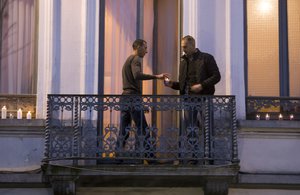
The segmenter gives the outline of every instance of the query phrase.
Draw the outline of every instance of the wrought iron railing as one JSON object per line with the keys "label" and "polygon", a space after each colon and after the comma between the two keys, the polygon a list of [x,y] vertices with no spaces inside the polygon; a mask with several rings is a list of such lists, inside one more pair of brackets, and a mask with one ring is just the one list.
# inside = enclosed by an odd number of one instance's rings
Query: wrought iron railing
{"label": "wrought iron railing", "polygon": [[[236,108],[234,96],[172,96],[168,95],[150,96],[91,95],[48,95],[47,114],[45,133],[45,144],[44,163],[69,163],[78,164],[93,160],[98,163],[104,162],[119,163],[133,162],[135,160],[150,160],[159,163],[171,162],[177,160],[183,163],[191,161],[218,164],[229,164],[238,163],[237,146]],[[136,121],[129,126],[120,125],[120,117],[121,113],[127,112],[131,114],[137,113]],[[140,122],[145,114],[147,125]],[[183,116],[190,116],[189,119]]]}
{"label": "wrought iron railing", "polygon": [[300,120],[300,98],[294,97],[266,97],[250,96],[246,98],[247,104],[247,119],[250,120]]}

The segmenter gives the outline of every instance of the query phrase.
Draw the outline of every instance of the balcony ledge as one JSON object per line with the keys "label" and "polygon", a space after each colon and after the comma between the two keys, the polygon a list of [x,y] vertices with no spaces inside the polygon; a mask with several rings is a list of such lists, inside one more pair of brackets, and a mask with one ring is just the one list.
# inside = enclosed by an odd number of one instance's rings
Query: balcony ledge
{"label": "balcony ledge", "polygon": [[80,184],[80,186],[93,186],[110,187],[114,186],[117,187],[122,186],[143,187],[141,186],[150,187],[190,187],[203,185],[207,180],[211,178],[224,181],[231,184],[237,177],[239,169],[239,165],[224,165],[220,166],[212,165],[190,166],[142,165],[113,165],[89,166],[79,167],[81,166],[72,167],[52,165],[43,165],[43,169],[46,176],[51,180],[52,177],[72,177],[76,178],[76,183]]}

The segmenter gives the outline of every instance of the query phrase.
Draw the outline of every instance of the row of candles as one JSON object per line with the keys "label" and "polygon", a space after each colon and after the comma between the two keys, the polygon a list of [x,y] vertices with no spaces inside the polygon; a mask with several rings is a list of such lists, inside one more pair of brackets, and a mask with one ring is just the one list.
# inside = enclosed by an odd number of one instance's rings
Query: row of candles
{"label": "row of candles", "polygon": [[[1,110],[1,119],[6,119],[7,117],[7,110],[6,106],[3,106]],[[17,112],[17,119],[22,119],[23,117],[23,113],[22,109],[18,109]],[[32,116],[31,111],[28,111],[26,115],[26,119],[32,119]],[[12,119],[13,117],[13,116],[10,112],[9,118]]]}
{"label": "row of candles", "polygon": [[[263,119],[263,117],[262,119],[260,114],[256,114],[256,120],[260,120]],[[270,120],[270,115],[267,113],[264,118],[266,120]],[[283,115],[280,113],[278,116],[278,120],[283,120]],[[289,115],[289,120],[294,120],[294,115],[292,114]]]}

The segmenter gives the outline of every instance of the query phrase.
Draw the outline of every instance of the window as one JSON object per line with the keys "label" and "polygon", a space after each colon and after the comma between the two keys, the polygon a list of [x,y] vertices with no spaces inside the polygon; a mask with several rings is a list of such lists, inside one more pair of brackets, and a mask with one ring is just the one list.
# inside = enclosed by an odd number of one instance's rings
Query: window
{"label": "window", "polygon": [[0,51],[1,56],[0,65],[0,94],[36,94],[37,75],[36,50],[35,48],[37,39],[36,34],[36,11],[37,1],[33,0],[0,0],[0,38],[1,36]]}
{"label": "window", "polygon": [[300,23],[299,19],[300,15],[300,0],[248,0],[246,3],[246,15],[247,27],[246,32],[247,68],[247,84],[246,88],[247,100],[247,118],[252,120],[261,116],[265,117],[268,113],[271,119],[279,119],[279,115],[282,119],[291,120],[300,120],[300,90],[299,86],[300,80],[299,73],[300,75]]}
{"label": "window", "polygon": [[279,41],[278,18],[278,0],[254,0],[250,1],[247,1],[247,10],[248,44],[248,96],[279,96]]}
{"label": "window", "polygon": [[[179,30],[179,1],[170,0],[160,1],[149,0],[145,1],[130,0],[126,1],[112,0],[105,0],[105,25],[104,29],[105,45],[104,51],[105,55],[104,60],[104,82],[99,84],[99,88],[103,87],[104,94],[122,94],[122,67],[127,58],[132,52],[132,43],[137,38],[142,38],[147,41],[148,53],[143,60],[143,72],[149,74],[156,74],[166,72],[177,74],[178,53],[179,42],[178,38]],[[162,82],[143,81],[143,94],[164,94],[168,89],[164,87]],[[112,120],[115,124],[119,124],[120,117],[116,115],[111,117],[104,115],[104,124],[108,124]],[[148,121],[153,117],[149,114],[146,116]],[[175,93],[177,92],[169,89],[169,93]],[[159,118],[168,117],[170,116],[156,116]],[[164,121],[171,121],[169,120],[161,120]]]}
{"label": "window", "polygon": [[37,0],[0,0],[0,69],[0,107],[6,106],[8,114],[7,117],[12,118],[16,118],[18,109],[22,109],[23,113],[31,112],[34,119],[35,117],[36,103],[37,79],[36,44],[37,40],[36,31],[36,16]]}
{"label": "window", "polygon": [[300,61],[299,57],[300,49],[300,23],[299,19],[300,15],[300,1],[294,0],[278,1],[280,0],[252,0],[247,2],[247,45],[248,59],[247,64],[248,76],[248,90],[247,92],[248,96],[300,96],[300,90],[299,86],[300,80]]}

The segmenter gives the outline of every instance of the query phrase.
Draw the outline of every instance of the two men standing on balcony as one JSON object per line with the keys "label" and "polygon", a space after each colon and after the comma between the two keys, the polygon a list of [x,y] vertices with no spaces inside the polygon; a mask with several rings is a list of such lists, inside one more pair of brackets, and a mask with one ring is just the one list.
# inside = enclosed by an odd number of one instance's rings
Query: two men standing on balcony
{"label": "two men standing on balcony", "polygon": [[[122,69],[123,91],[122,95],[134,95],[132,96],[124,97],[123,100],[124,104],[130,104],[142,101],[139,95],[142,95],[142,80],[147,80],[160,79],[162,80],[169,75],[166,73],[156,75],[144,74],[142,70],[142,58],[146,55],[147,51],[147,42],[141,39],[138,39],[133,42],[133,54],[128,57],[124,64]],[[138,142],[142,140],[135,140],[135,151],[139,151],[143,147],[146,152],[147,157],[154,158],[154,153],[147,151],[152,147],[148,145],[151,144],[148,140],[150,137],[148,126],[144,113],[143,108],[129,106],[124,109],[121,109],[121,122],[119,136],[123,140],[118,140],[119,144],[124,148],[127,140],[128,140],[131,129],[131,121],[133,120],[137,128],[137,136],[145,137],[144,144]],[[146,157],[144,156],[140,156],[141,158]]]}
{"label": "two men standing on balcony", "polygon": [[[166,86],[176,90],[179,90],[181,95],[213,95],[215,91],[215,85],[220,81],[221,77],[218,67],[213,56],[207,53],[203,53],[199,49],[195,47],[195,39],[189,35],[182,38],[181,43],[182,50],[185,54],[181,57],[179,73],[179,81],[172,81],[172,80],[165,82]],[[156,75],[143,74],[142,70],[142,59],[147,52],[147,42],[138,38],[133,44],[133,54],[128,57],[122,69],[123,89],[123,95],[142,95],[142,80],[160,79],[164,79],[170,75],[166,73]],[[137,109],[133,107],[127,107],[127,109],[121,109],[121,121],[119,137],[124,139],[117,142],[123,147],[124,147],[129,136],[129,133],[132,119],[134,121],[137,127],[137,136],[145,136],[143,146],[146,151],[150,148],[144,145],[149,142],[149,129],[147,133],[148,126],[142,109]],[[180,131],[180,136],[185,135],[189,144],[193,147],[191,156],[194,162],[199,158],[200,136],[200,127],[199,114],[201,119],[202,113],[195,109],[184,111],[184,120],[186,132]],[[138,97],[134,96],[128,102],[138,101]],[[141,143],[136,143],[134,147],[142,147]],[[151,156],[147,157],[153,157],[154,153],[150,152]]]}
{"label": "two men standing on balcony", "polygon": [[[220,81],[221,77],[218,67],[213,56],[207,53],[202,53],[199,49],[195,47],[195,39],[191,36],[187,35],[181,39],[181,45],[182,49],[185,54],[181,58],[179,70],[179,81],[170,81],[165,83],[165,85],[172,88],[172,89],[179,90],[181,95],[214,95],[215,89],[215,85]],[[186,132],[179,131],[182,136],[184,132],[187,137],[188,141],[194,148],[192,150],[192,158],[195,159],[199,158],[199,153],[201,118],[204,115],[196,109],[191,109],[193,110],[184,111],[184,120]],[[196,159],[191,163],[197,163]],[[198,103],[201,105],[201,102]]]}

